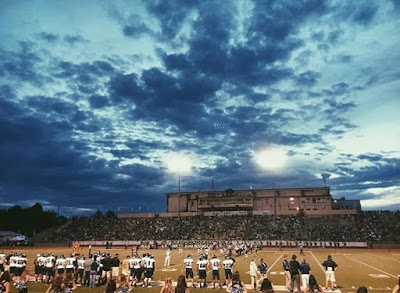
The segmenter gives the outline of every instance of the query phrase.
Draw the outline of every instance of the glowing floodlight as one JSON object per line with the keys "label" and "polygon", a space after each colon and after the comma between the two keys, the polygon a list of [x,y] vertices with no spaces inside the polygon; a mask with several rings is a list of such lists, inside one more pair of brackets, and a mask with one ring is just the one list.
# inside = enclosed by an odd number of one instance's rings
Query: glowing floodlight
{"label": "glowing floodlight", "polygon": [[168,156],[166,161],[167,165],[169,171],[179,175],[189,173],[192,167],[190,158],[187,156],[183,154],[173,154]]}
{"label": "glowing floodlight", "polygon": [[172,154],[167,157],[166,162],[169,171],[174,173],[179,176],[178,177],[178,208],[179,218],[181,215],[181,208],[182,210],[181,203],[181,176],[185,174],[189,173],[192,167],[191,161],[189,157],[183,154]]}
{"label": "glowing floodlight", "polygon": [[284,166],[286,159],[286,155],[284,151],[276,149],[267,149],[262,151],[256,155],[256,160],[257,162],[262,168],[274,170],[274,169],[278,169]]}

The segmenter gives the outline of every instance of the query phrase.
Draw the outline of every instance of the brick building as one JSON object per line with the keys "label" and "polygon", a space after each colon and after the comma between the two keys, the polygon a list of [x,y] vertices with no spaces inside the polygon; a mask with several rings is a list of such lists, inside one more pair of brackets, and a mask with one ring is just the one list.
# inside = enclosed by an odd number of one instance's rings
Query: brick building
{"label": "brick building", "polygon": [[231,189],[223,190],[195,191],[184,191],[167,193],[167,212],[164,216],[221,215],[231,215],[235,214],[240,215],[260,215],[264,214],[277,215],[285,215],[296,214],[300,212],[309,215],[355,214],[361,207],[360,202],[352,200],[351,207],[358,207],[354,208],[341,209],[342,206],[346,206],[341,198],[341,205],[336,204],[335,200],[331,196],[329,187],[315,187],[313,188],[285,188],[263,189],[251,189],[235,190]]}

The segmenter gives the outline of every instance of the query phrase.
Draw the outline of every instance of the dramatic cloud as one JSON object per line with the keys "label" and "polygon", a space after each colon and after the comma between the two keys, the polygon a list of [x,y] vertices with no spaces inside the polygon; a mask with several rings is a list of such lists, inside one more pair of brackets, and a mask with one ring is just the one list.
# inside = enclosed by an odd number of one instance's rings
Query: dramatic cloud
{"label": "dramatic cloud", "polygon": [[[224,1],[135,1],[131,3],[87,1],[80,4],[68,3],[61,9],[56,3],[35,1],[27,3],[12,2],[1,4],[0,15],[0,196],[2,207],[40,202],[47,209],[59,208],[65,215],[94,213],[98,209],[104,212],[111,209],[118,213],[166,211],[165,193],[177,190],[177,175],[167,170],[166,159],[171,152],[191,156],[193,171],[182,177],[182,190],[207,190],[213,178],[217,189],[269,188],[273,184],[278,187],[330,186],[333,196],[360,199],[365,209],[399,209],[400,192],[400,143],[399,114],[400,71],[398,67],[399,6],[396,1],[385,0],[378,3],[363,1],[343,3],[335,1]],[[272,147],[279,149],[288,156],[284,168],[272,172],[261,169],[255,159],[260,151]]]}

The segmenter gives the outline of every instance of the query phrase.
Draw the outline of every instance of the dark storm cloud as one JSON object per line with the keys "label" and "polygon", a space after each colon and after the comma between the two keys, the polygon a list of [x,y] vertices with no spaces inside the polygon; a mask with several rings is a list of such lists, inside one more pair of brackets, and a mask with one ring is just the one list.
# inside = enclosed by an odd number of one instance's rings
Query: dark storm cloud
{"label": "dark storm cloud", "polygon": [[7,85],[3,85],[1,86],[0,87],[0,113],[1,113],[0,117],[6,118],[11,117],[17,116],[21,114],[18,105],[14,102],[16,99],[16,94],[11,86]]}
{"label": "dark storm cloud", "polygon": [[51,33],[45,32],[41,32],[38,36],[39,38],[47,41],[51,43],[53,43],[59,40],[59,36],[60,35]]}
{"label": "dark storm cloud", "polygon": [[145,1],[144,3],[147,7],[148,11],[159,19],[161,27],[161,37],[166,40],[173,38],[175,38],[177,34],[181,28],[190,11],[196,8],[205,1],[192,0],[186,1],[175,1],[161,1],[157,2],[149,1]]}
{"label": "dark storm cloud", "polygon": [[[282,5],[280,1],[266,2],[261,0],[255,2],[253,17],[250,22],[249,36],[254,44],[268,43],[279,43],[286,40],[295,32],[299,29],[301,23],[314,15],[316,16],[320,16],[328,12],[326,1],[312,1],[308,0],[302,1],[295,1],[290,3],[286,3]],[[291,21],[285,21],[289,19]]]}
{"label": "dark storm cloud", "polygon": [[45,113],[50,116],[55,114],[58,119],[60,116],[69,117],[74,113],[78,111],[79,108],[74,104],[50,97],[42,96],[26,96],[26,104],[29,108],[33,108],[37,111],[40,112],[40,116]]}
{"label": "dark storm cloud", "polygon": [[378,154],[363,154],[358,156],[358,159],[363,160],[365,160],[373,162],[377,162],[383,160],[382,155]]}
{"label": "dark storm cloud", "polygon": [[368,25],[373,21],[376,14],[378,10],[378,6],[373,2],[366,1],[360,5],[354,5],[353,3],[346,5],[345,9],[349,15],[347,16],[351,19],[350,20],[358,24],[363,25]]}
{"label": "dark storm cloud", "polygon": [[[106,122],[100,120],[93,115],[93,113],[87,111],[83,111],[72,101],[67,101],[59,99],[55,99],[54,97],[38,96],[27,96],[25,100],[26,113],[38,119],[45,119],[47,123],[53,123],[53,126],[61,130],[77,130],[89,132],[95,132],[107,125]],[[21,103],[22,106],[24,103]]]}
{"label": "dark storm cloud", "polygon": [[133,74],[118,74],[111,79],[109,83],[109,90],[111,97],[114,101],[121,101],[121,98],[140,99],[144,97],[145,92],[139,84],[139,80],[137,74],[131,73]]}
{"label": "dark storm cloud", "polygon": [[107,96],[97,95],[93,95],[89,97],[89,102],[92,108],[102,108],[108,105],[109,105],[109,99]]}
{"label": "dark storm cloud", "polygon": [[329,32],[326,42],[327,41],[329,45],[336,45],[340,40],[340,38],[343,34],[345,32],[339,29],[337,30],[333,30],[335,31]]}
{"label": "dark storm cloud", "polygon": [[149,34],[153,34],[153,31],[147,27],[147,25],[139,20],[141,16],[136,15],[132,15],[131,18],[135,20],[131,21],[124,25],[123,30],[123,34],[128,37],[133,37],[135,38],[143,36]]}
{"label": "dark storm cloud", "polygon": [[397,12],[400,12],[400,2],[397,0],[391,0],[391,2],[394,8]]}
{"label": "dark storm cloud", "polygon": [[74,45],[78,43],[85,43],[89,42],[88,40],[79,35],[66,35],[63,39],[64,41],[70,45]]}
{"label": "dark storm cloud", "polygon": [[321,74],[318,72],[312,71],[308,71],[302,73],[297,76],[294,77],[295,80],[298,85],[303,86],[307,86],[309,87],[315,85],[320,77],[321,77]]}
{"label": "dark storm cloud", "polygon": [[[351,167],[347,167],[339,166],[339,169],[343,176],[337,179],[329,179],[335,185],[337,190],[362,190],[373,187],[384,187],[397,186],[400,182],[398,175],[400,171],[400,159],[377,160],[378,155],[370,154],[368,159],[371,165],[356,170]],[[352,161],[357,159],[351,155]]]}
{"label": "dark storm cloud", "polygon": [[[347,45],[348,33],[354,24],[359,31],[373,24],[377,15],[377,5],[361,2],[346,4],[306,0],[287,2],[277,1],[257,1],[251,2],[178,1],[143,1],[145,13],[135,7],[115,7],[108,10],[121,32],[121,46],[135,45],[116,52],[106,52],[102,46],[86,60],[51,56],[55,42],[79,56],[92,53],[88,49],[100,39],[85,39],[91,33],[79,34],[72,30],[64,34],[38,30],[33,38],[37,43],[21,42],[19,51],[9,51],[0,47],[0,75],[8,85],[0,85],[0,160],[7,168],[0,171],[0,184],[9,195],[29,199],[37,196],[49,200],[56,197],[59,202],[88,208],[123,208],[109,201],[130,202],[130,211],[143,212],[139,207],[148,205],[155,211],[164,211],[165,192],[176,189],[157,153],[181,150],[210,159],[209,166],[196,169],[201,178],[188,177],[185,182],[187,189],[209,189],[209,177],[216,177],[217,186],[224,188],[247,188],[250,184],[262,188],[270,185],[270,178],[254,166],[252,150],[271,145],[286,146],[291,157],[306,156],[309,161],[325,162],[324,155],[335,152],[335,145],[327,137],[341,138],[351,129],[356,127],[349,118],[358,105],[352,98],[355,90],[365,89],[383,80],[369,63],[364,70],[365,81],[356,84],[350,79],[332,79],[331,84],[322,89],[317,85],[327,77],[314,66],[322,53],[325,64],[358,65],[352,51],[336,49]],[[370,185],[365,182],[383,180],[375,186],[389,186],[389,182],[398,182],[399,162],[374,153],[356,155],[342,154],[331,169],[323,170],[327,174],[339,174],[340,178],[330,177],[328,181],[344,190],[351,185],[350,192]],[[315,169],[306,166],[285,174],[277,174],[276,179],[286,186],[298,186],[299,182],[321,186],[322,178],[315,178]],[[14,86],[20,82],[36,86],[32,94]],[[336,24],[331,26],[314,26],[322,20]],[[307,38],[307,30],[311,26],[311,44]],[[309,146],[316,151],[302,150],[301,146]],[[138,53],[144,48],[151,48],[149,53]],[[396,72],[386,79],[397,80]],[[356,164],[369,166],[357,169]]]}
{"label": "dark storm cloud", "polygon": [[[164,182],[166,174],[161,170],[155,167],[150,167],[139,164],[131,164],[120,167],[120,171],[124,174],[131,176],[133,180],[137,180],[135,187],[140,189],[149,190],[154,187],[160,184],[160,182]],[[133,185],[130,181],[125,182],[126,187]],[[140,181],[138,180],[140,177]]]}
{"label": "dark storm cloud", "polygon": [[99,77],[108,76],[106,75],[111,75],[115,72],[115,68],[109,62],[103,61],[97,61],[90,63],[84,62],[79,64],[71,63],[73,62],[60,61],[58,65],[55,70],[56,70],[55,75],[59,77],[74,78],[82,82],[87,82],[91,81],[92,76]]}
{"label": "dark storm cloud", "polygon": [[[131,196],[134,189],[149,193],[142,185],[153,186],[157,182],[161,182],[159,176],[163,176],[157,169],[137,165],[120,168],[111,164],[106,165],[106,161],[86,155],[87,146],[71,139],[72,132],[66,130],[60,135],[58,125],[51,121],[63,116],[73,120],[81,111],[77,110],[76,106],[47,98],[42,96],[30,97],[24,107],[6,100],[5,94],[8,100],[14,96],[9,87],[4,87],[0,100],[2,114],[0,120],[0,159],[5,168],[1,169],[0,176],[0,182],[7,182],[7,188],[9,196],[16,196],[22,200],[40,195],[42,200],[49,200],[57,194],[59,202],[72,202],[80,206],[86,206],[93,207],[93,197],[104,198],[116,192],[115,198],[121,200],[129,194]],[[122,171],[134,179],[141,178],[137,183],[119,181],[117,185],[114,177],[116,173]],[[33,108],[48,114],[47,118],[40,115],[36,117],[29,116],[29,112],[34,113]],[[83,114],[90,128],[94,122],[87,121],[89,114]],[[77,123],[79,119],[72,122],[74,127],[82,129]],[[12,114],[13,119],[4,119]],[[19,187],[22,180],[23,188]],[[103,190],[105,187],[108,191]],[[132,154],[128,152],[128,156]]]}
{"label": "dark storm cloud", "polygon": [[174,54],[166,55],[166,53],[163,57],[163,60],[167,70],[180,70],[189,69],[193,68],[191,63],[187,56],[183,54]]}
{"label": "dark storm cloud", "polygon": [[134,103],[136,107],[132,115],[136,118],[143,119],[150,119],[154,121],[168,121],[181,129],[193,131],[199,131],[203,128],[201,120],[205,114],[203,104],[220,86],[218,82],[205,76],[192,71],[184,71],[176,77],[173,76],[156,68],[152,68],[143,72],[139,80],[136,74],[120,75],[115,76],[110,82],[109,86],[109,90],[114,100]]}
{"label": "dark storm cloud", "polygon": [[37,64],[43,60],[33,50],[33,44],[28,42],[19,42],[20,50],[17,52],[6,51],[0,48],[0,76],[4,78],[15,78],[38,85],[43,82],[43,78],[38,72],[37,68]]}

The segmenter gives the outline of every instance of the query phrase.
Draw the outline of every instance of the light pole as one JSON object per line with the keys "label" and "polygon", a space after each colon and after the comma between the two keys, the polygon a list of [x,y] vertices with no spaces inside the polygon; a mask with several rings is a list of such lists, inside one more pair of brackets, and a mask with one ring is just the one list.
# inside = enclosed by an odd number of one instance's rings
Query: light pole
{"label": "light pole", "polygon": [[[271,172],[272,190],[273,194],[274,210],[274,214],[276,214],[276,206],[275,183],[275,175],[274,170],[281,168],[284,164],[286,160],[286,156],[284,152],[282,150],[274,149],[265,149],[255,154],[255,159],[258,165],[263,169],[269,170]],[[263,203],[262,206],[263,208]]]}
{"label": "light pole", "polygon": [[177,175],[178,177],[178,215],[180,218],[181,214],[181,177],[182,175],[190,172],[192,166],[191,165],[191,161],[189,157],[183,154],[170,154],[167,158],[167,166],[169,171]]}

